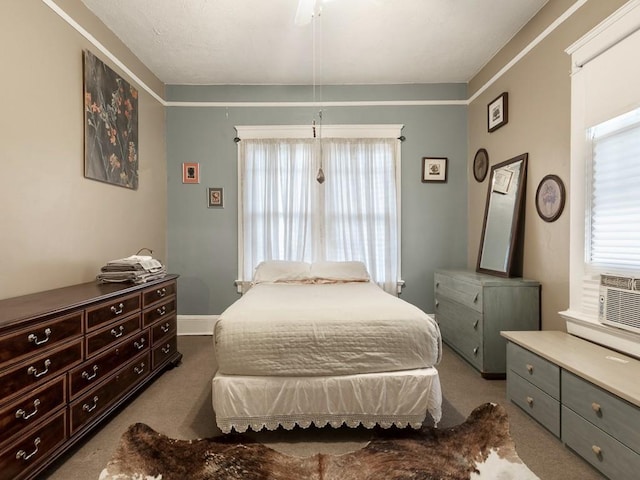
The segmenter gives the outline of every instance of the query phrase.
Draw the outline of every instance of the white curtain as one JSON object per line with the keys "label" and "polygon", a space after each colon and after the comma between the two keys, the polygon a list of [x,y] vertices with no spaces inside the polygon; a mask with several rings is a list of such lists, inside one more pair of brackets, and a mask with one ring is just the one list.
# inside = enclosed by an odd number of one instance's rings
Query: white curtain
{"label": "white curtain", "polygon": [[301,139],[259,139],[241,141],[240,146],[243,152],[240,156],[241,166],[240,176],[243,207],[241,213],[243,243],[243,261],[242,280],[251,280],[256,265],[265,260],[280,260],[311,261],[313,257],[312,244],[313,185],[316,162],[313,152],[314,146],[313,140]]}
{"label": "white curtain", "polygon": [[[397,180],[398,176],[397,139],[361,139],[323,138],[321,146],[318,139],[243,139],[239,145],[239,173],[242,204],[240,212],[240,282],[247,282],[252,278],[255,267],[263,260],[318,261],[322,260],[339,261],[356,260],[364,262],[373,280],[389,293],[397,294],[399,276],[399,207],[397,203]],[[326,180],[322,185],[316,181],[318,169],[322,165]]]}
{"label": "white curtain", "polygon": [[366,264],[372,279],[390,293],[397,293],[398,267],[398,228],[396,184],[396,139],[330,139],[323,142],[323,166],[326,178],[323,191],[324,223],[322,259],[334,261],[359,260]]}

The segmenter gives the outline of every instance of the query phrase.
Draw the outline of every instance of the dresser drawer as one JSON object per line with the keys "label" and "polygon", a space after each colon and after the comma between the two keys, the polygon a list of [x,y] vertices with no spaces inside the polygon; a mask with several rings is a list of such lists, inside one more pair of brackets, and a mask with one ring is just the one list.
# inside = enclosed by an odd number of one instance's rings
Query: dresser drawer
{"label": "dresser drawer", "polygon": [[603,390],[587,381],[576,376],[569,372],[562,370],[562,403],[585,419],[605,432],[615,436],[618,440],[640,454],[640,411],[634,406],[610,393]]}
{"label": "dresser drawer", "polygon": [[640,471],[640,455],[621,443],[580,416],[567,407],[562,406],[562,439],[566,445],[611,479],[630,479],[637,478]]}
{"label": "dresser drawer", "polygon": [[80,397],[70,405],[70,415],[71,435],[73,435],[88,424],[129,390],[145,378],[146,378],[151,370],[149,351],[147,349],[146,353],[138,357],[124,367],[116,374]]}
{"label": "dresser drawer", "polygon": [[511,370],[507,372],[507,398],[521,408],[556,436],[560,438],[560,402],[517,374]]}
{"label": "dresser drawer", "polygon": [[52,381],[36,389],[20,399],[0,409],[0,446],[4,445],[11,437],[30,427],[45,418],[66,404],[66,376],[62,375]]}
{"label": "dresser drawer", "polygon": [[169,360],[177,351],[177,338],[175,335],[158,344],[160,345],[154,347],[152,354],[152,366],[154,370],[161,366]]}
{"label": "dresser drawer", "polygon": [[71,398],[74,398],[88,388],[98,383],[110,375],[114,371],[144,350],[149,348],[150,343],[148,330],[144,330],[138,334],[105,351],[105,352],[87,361],[70,371],[69,376],[70,387],[69,389]]}
{"label": "dresser drawer", "polygon": [[28,360],[5,371],[0,376],[0,398],[8,399],[24,393],[28,389],[36,388],[59,374],[64,373],[70,368],[81,362],[82,358],[82,339],[78,339]]}
{"label": "dresser drawer", "polygon": [[157,302],[165,299],[176,294],[177,286],[176,281],[170,281],[150,288],[143,291],[143,308],[146,308],[153,304]]}
{"label": "dresser drawer", "polygon": [[14,480],[22,478],[42,462],[47,459],[48,455],[65,441],[67,437],[66,424],[66,410],[62,409],[57,415],[40,425],[0,452],[0,480]]}
{"label": "dresser drawer", "polygon": [[149,309],[144,311],[143,316],[143,327],[146,327],[157,321],[164,317],[169,317],[175,314],[176,310],[176,301],[174,296],[173,298],[157,305]]}
{"label": "dresser drawer", "polygon": [[161,321],[152,327],[151,332],[152,342],[152,346],[155,347],[159,342],[163,342],[165,338],[171,336],[175,336],[177,329],[177,320],[175,316]]}
{"label": "dresser drawer", "polygon": [[478,312],[483,312],[483,303],[482,286],[478,284],[469,283],[436,272],[434,277],[435,287],[435,292],[436,296],[448,298],[455,302],[462,304]]}
{"label": "dresser drawer", "polygon": [[88,358],[104,349],[111,347],[129,336],[137,333],[141,330],[140,323],[140,313],[134,315],[107,326],[86,336],[86,341],[87,345],[86,354]]}
{"label": "dresser drawer", "polygon": [[513,343],[507,342],[507,365],[509,369],[516,373],[521,377],[532,383],[555,399],[560,400],[560,368],[556,365],[529,351]]}
{"label": "dresser drawer", "polygon": [[79,311],[47,320],[2,336],[0,340],[0,370],[9,362],[15,363],[28,356],[60,344],[71,339],[82,335],[82,328],[83,312]]}
{"label": "dresser drawer", "polygon": [[87,323],[86,331],[90,331],[100,327],[119,318],[125,317],[139,310],[140,310],[140,294],[136,293],[128,296],[124,296],[112,301],[102,303],[96,306],[88,308],[86,317]]}

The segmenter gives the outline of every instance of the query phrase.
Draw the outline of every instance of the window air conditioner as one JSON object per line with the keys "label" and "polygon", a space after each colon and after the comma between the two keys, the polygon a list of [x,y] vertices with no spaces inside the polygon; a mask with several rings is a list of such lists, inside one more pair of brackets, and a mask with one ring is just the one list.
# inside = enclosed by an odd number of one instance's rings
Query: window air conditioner
{"label": "window air conditioner", "polygon": [[632,331],[636,333],[640,333],[640,279],[629,277],[610,275],[601,275],[599,291],[599,319],[600,323]]}

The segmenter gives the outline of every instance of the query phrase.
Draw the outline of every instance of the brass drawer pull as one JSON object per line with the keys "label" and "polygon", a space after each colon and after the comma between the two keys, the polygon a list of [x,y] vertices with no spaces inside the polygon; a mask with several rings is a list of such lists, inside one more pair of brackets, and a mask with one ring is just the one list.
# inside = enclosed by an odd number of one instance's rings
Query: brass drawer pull
{"label": "brass drawer pull", "polygon": [[36,345],[40,345],[48,342],[52,333],[51,329],[49,328],[44,329],[45,338],[41,340],[39,340],[37,335],[33,333],[27,336],[28,341],[35,344]]}
{"label": "brass drawer pull", "polygon": [[15,412],[15,416],[17,419],[21,418],[24,420],[26,420],[32,417],[38,413],[38,408],[40,404],[41,403],[39,399],[34,399],[33,404],[34,409],[31,413],[27,414],[24,409],[19,409]]}
{"label": "brass drawer pull", "polygon": [[121,337],[124,333],[124,326],[121,325],[117,331],[115,328],[110,331],[111,334],[116,338],[117,338]]}
{"label": "brass drawer pull", "polygon": [[166,288],[164,288],[156,290],[156,294],[160,297],[162,297],[166,296]]}
{"label": "brass drawer pull", "polygon": [[598,457],[602,457],[602,448],[596,445],[592,445],[591,450],[592,448],[593,453]]}
{"label": "brass drawer pull", "polygon": [[167,344],[166,347],[161,348],[161,350],[165,355],[169,353],[171,351],[171,347],[170,344]]}
{"label": "brass drawer pull", "polygon": [[37,437],[34,441],[33,443],[36,449],[29,454],[28,454],[23,450],[18,451],[16,455],[17,460],[21,459],[25,461],[27,461],[31,458],[38,453],[39,445],[41,441],[40,437]]}
{"label": "brass drawer pull", "polygon": [[97,377],[98,365],[94,365],[92,368],[93,372],[94,373],[90,374],[86,371],[83,371],[81,375],[82,378],[88,381],[90,381]]}
{"label": "brass drawer pull", "polygon": [[112,306],[111,309],[110,309],[113,314],[118,315],[122,314],[124,310],[124,305],[122,302],[116,307],[117,306]]}
{"label": "brass drawer pull", "polygon": [[534,399],[532,397],[528,396],[527,395],[526,400],[527,404],[531,407],[533,407]]}
{"label": "brass drawer pull", "polygon": [[84,403],[82,408],[84,412],[85,411],[89,413],[96,409],[98,400],[99,400],[98,396],[94,396],[93,399],[93,405],[85,404]]}
{"label": "brass drawer pull", "polygon": [[33,375],[36,378],[42,377],[43,375],[47,374],[51,365],[51,361],[50,359],[46,359],[44,363],[44,365],[45,369],[39,373],[36,368],[37,367],[31,366],[28,368],[27,372],[29,375]]}
{"label": "brass drawer pull", "polygon": [[145,340],[146,339],[142,338],[138,341],[134,342],[134,347],[138,350],[140,350],[144,348],[145,346]]}
{"label": "brass drawer pull", "polygon": [[163,333],[168,333],[170,329],[170,325],[168,322],[166,323],[160,327]]}
{"label": "brass drawer pull", "polygon": [[133,369],[136,374],[141,375],[145,370],[145,363],[143,362],[138,366],[134,367],[134,369]]}
{"label": "brass drawer pull", "polygon": [[160,316],[162,316],[166,314],[166,306],[162,306],[161,308],[157,308],[156,311]]}
{"label": "brass drawer pull", "polygon": [[533,374],[534,369],[533,365],[529,364],[526,364],[526,370],[527,370],[529,374]]}

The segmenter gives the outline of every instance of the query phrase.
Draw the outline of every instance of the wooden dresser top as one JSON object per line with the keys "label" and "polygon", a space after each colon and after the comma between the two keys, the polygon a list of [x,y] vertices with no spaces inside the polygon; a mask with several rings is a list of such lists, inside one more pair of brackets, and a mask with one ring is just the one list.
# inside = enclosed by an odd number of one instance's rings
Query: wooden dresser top
{"label": "wooden dresser top", "polygon": [[507,339],[600,387],[628,401],[636,406],[640,406],[640,360],[634,358],[560,331],[504,331],[500,334]]}

